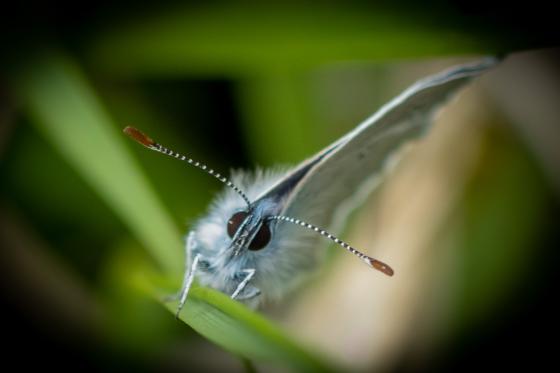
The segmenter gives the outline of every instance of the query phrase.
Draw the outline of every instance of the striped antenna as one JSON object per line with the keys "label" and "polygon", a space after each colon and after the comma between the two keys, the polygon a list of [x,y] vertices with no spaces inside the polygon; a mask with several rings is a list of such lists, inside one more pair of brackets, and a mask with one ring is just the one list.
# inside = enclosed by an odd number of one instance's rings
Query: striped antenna
{"label": "striped antenna", "polygon": [[150,149],[186,162],[202,170],[221,181],[240,195],[245,201],[249,207],[251,207],[251,203],[247,196],[235,185],[225,177],[203,164],[199,162],[173,151],[157,143],[149,137],[134,127],[127,126],[123,131],[126,134],[131,138],[142,145]]}
{"label": "striped antenna", "polygon": [[312,230],[328,238],[336,243],[351,253],[355,255],[364,261],[368,265],[373,268],[380,271],[389,276],[393,276],[394,272],[392,268],[386,264],[380,261],[370,257],[362,253],[351,246],[345,242],[332,235],[326,231],[320,228],[313,225],[297,219],[285,216],[276,216],[278,215],[267,218],[270,220],[286,221]]}

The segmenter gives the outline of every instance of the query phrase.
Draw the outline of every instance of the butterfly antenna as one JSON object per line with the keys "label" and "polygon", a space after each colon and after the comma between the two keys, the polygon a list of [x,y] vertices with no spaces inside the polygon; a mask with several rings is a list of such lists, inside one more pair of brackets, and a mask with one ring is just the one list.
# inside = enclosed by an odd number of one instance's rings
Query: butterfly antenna
{"label": "butterfly antenna", "polygon": [[389,276],[393,276],[394,272],[392,268],[386,264],[376,259],[370,257],[357,250],[345,242],[339,239],[328,232],[320,228],[306,222],[293,218],[285,216],[278,215],[269,217],[270,220],[286,221],[310,229],[328,238],[336,243],[351,253],[355,255],[364,261],[368,265],[373,268],[380,271]]}
{"label": "butterfly antenna", "polygon": [[186,162],[202,170],[221,181],[240,195],[245,201],[250,208],[251,203],[247,196],[235,185],[225,177],[208,167],[204,164],[180,154],[169,149],[156,142],[146,135],[134,127],[127,126],[123,131],[126,134],[131,138],[142,145],[150,149]]}

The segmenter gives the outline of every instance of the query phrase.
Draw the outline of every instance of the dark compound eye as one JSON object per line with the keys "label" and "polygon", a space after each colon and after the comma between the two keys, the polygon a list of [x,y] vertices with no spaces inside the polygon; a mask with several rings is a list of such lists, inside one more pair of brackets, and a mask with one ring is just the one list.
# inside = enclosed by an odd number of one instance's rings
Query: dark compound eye
{"label": "dark compound eye", "polygon": [[[264,248],[270,241],[271,237],[271,233],[267,223],[263,223],[249,245],[249,250],[256,251]],[[233,238],[241,225],[245,220],[249,213],[242,211],[234,214],[232,216],[229,220],[227,226],[227,232],[230,238]]]}
{"label": "dark compound eye", "polygon": [[267,223],[263,223],[260,228],[259,230],[251,242],[249,246],[249,250],[253,250],[254,251],[259,250],[265,247],[270,241],[271,237],[271,233]]}
{"label": "dark compound eye", "polygon": [[249,213],[242,211],[234,214],[229,220],[227,224],[227,232],[230,238],[233,238],[240,226],[247,217]]}

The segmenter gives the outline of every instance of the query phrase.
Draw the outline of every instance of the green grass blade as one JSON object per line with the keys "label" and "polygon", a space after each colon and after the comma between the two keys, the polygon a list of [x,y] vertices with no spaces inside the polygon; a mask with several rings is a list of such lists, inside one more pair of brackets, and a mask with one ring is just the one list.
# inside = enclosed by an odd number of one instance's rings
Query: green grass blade
{"label": "green grass blade", "polygon": [[[14,84],[25,109],[33,121],[48,140],[114,211],[117,215],[141,241],[158,263],[168,273],[175,274],[183,269],[180,250],[180,235],[130,153],[118,126],[111,121],[80,69],[69,59],[58,54],[50,54],[37,59],[21,70],[14,80]],[[277,327],[261,316],[223,294],[209,289],[194,288],[181,315],[181,319],[201,334],[225,349],[248,359],[279,362],[302,371],[324,371],[328,368],[318,359],[296,344]],[[150,292],[151,296],[156,296],[155,286],[148,279],[147,273],[154,273],[144,267],[134,272],[142,279],[142,288]],[[122,269],[123,277],[135,270],[134,260],[129,260]],[[166,304],[174,314],[177,304]]]}
{"label": "green grass blade", "polygon": [[485,150],[477,170],[476,177],[466,191],[464,203],[464,221],[461,230],[461,264],[456,272],[457,279],[452,282],[455,286],[453,306],[455,310],[454,329],[467,328],[483,319],[491,310],[507,300],[513,291],[534,272],[535,242],[539,242],[538,234],[541,226],[546,224],[546,212],[547,191],[539,169],[521,141],[504,130],[505,126],[501,123],[488,131]]}
{"label": "green grass blade", "polygon": [[279,164],[293,164],[312,155],[310,149],[320,149],[324,144],[317,140],[317,127],[309,124],[314,122],[308,109],[310,106],[306,88],[308,88],[308,78],[305,74],[287,71],[276,71],[272,74],[256,75],[236,82],[236,89],[237,101],[243,116],[243,121],[247,146],[254,158],[259,160],[260,164],[271,166]]}
{"label": "green grass blade", "polygon": [[129,146],[125,146],[126,137],[121,133],[118,125],[113,123],[79,69],[70,60],[59,55],[52,54],[44,56],[20,71],[14,82],[25,107],[33,122],[51,143],[112,209],[149,251],[163,269],[171,273],[178,273],[182,272],[181,235],[152,189],[147,179],[130,153]]}
{"label": "green grass blade", "polygon": [[[331,365],[326,365],[325,360],[319,358],[297,343],[288,336],[277,326],[261,315],[251,310],[241,303],[231,300],[229,296],[212,289],[193,286],[182,311],[179,315],[180,319],[206,338],[228,351],[245,359],[277,365],[288,366],[298,371],[325,372],[337,370]],[[155,272],[149,263],[135,255],[133,251],[127,250],[121,258],[116,261],[117,266],[112,270],[121,279],[116,281],[127,285],[131,291],[138,291],[154,298],[161,303],[174,315],[177,311],[178,301],[168,302],[162,301],[170,295],[168,278],[163,277]]]}
{"label": "green grass blade", "polygon": [[426,14],[391,12],[383,9],[357,8],[329,6],[246,6],[235,4],[180,7],[167,12],[152,13],[147,17],[139,17],[96,36],[89,51],[91,59],[97,68],[120,74],[160,75],[203,74],[222,76],[247,76],[256,73],[265,74],[278,68],[291,69],[305,69],[326,63],[354,60],[372,60],[444,55],[492,53],[500,50],[497,46],[496,35],[489,33],[481,37],[476,28],[465,30],[458,27],[427,21]]}
{"label": "green grass blade", "polygon": [[[183,321],[190,325],[198,332],[222,347],[237,354],[256,361],[263,361],[282,362],[304,371],[323,371],[328,370],[322,363],[293,342],[287,337],[275,326],[258,314],[251,311],[238,302],[233,302],[224,294],[211,289],[203,288],[193,288],[185,307],[180,316]],[[167,306],[171,312],[175,312],[177,308],[176,302],[167,304]]]}

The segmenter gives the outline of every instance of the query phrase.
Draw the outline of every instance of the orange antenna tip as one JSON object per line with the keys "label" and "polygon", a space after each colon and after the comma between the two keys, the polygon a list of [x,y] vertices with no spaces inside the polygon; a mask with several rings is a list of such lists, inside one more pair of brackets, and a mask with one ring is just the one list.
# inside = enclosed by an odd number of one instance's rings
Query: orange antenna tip
{"label": "orange antenna tip", "polygon": [[128,126],[122,131],[126,134],[131,138],[137,142],[147,147],[152,147],[155,143],[152,139],[143,133],[139,130],[133,127]]}
{"label": "orange antenna tip", "polygon": [[394,272],[392,268],[386,264],[378,260],[371,258],[369,258],[369,264],[374,268],[380,271],[389,276],[393,276]]}

